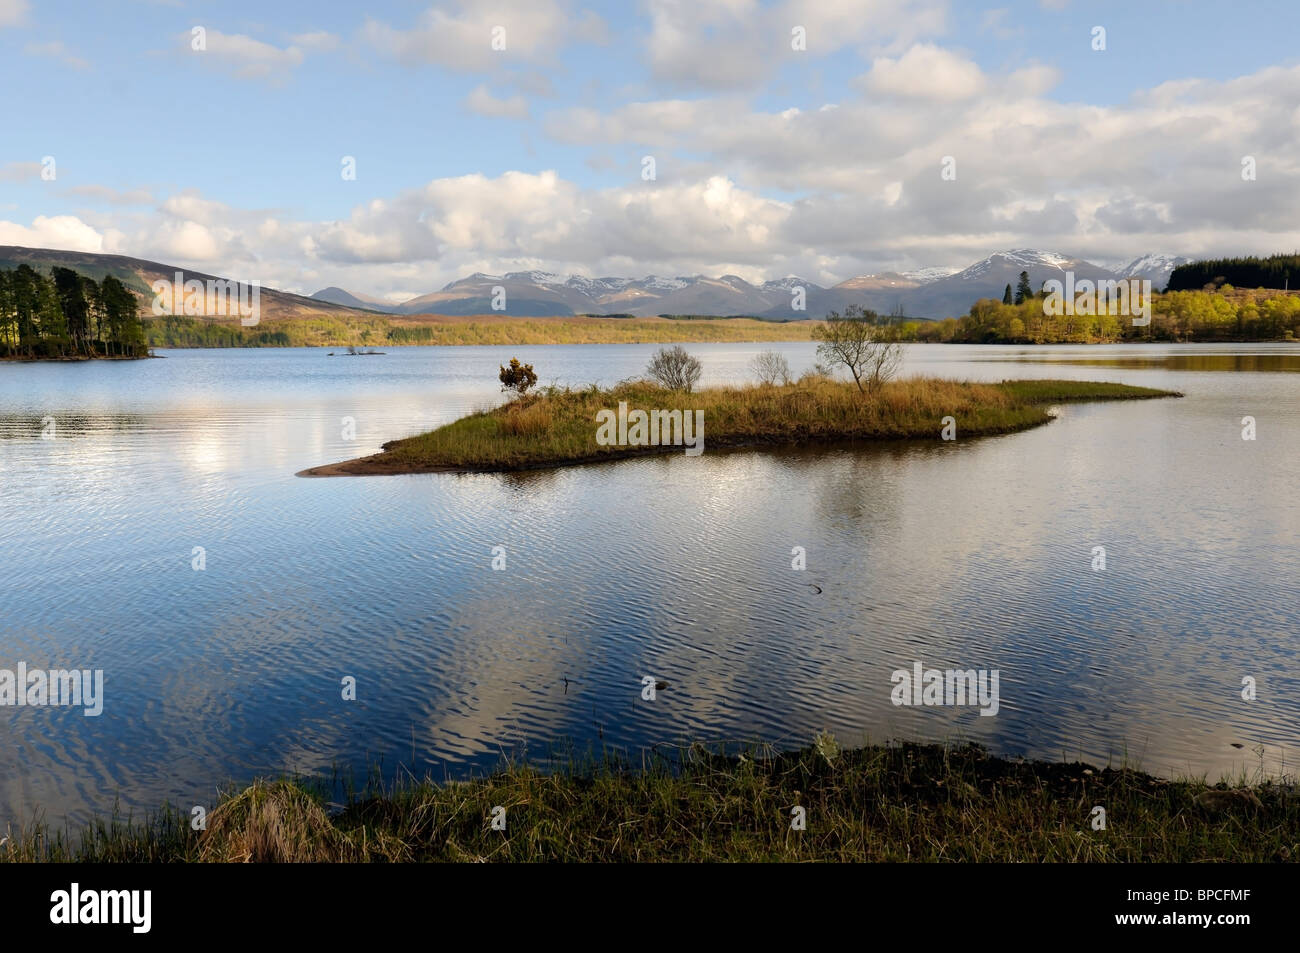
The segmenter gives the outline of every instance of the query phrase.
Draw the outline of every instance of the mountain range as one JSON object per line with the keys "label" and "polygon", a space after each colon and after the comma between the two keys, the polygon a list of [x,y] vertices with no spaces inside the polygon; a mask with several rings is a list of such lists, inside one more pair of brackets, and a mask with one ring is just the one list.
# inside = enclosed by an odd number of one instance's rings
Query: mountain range
{"label": "mountain range", "polygon": [[[498,276],[476,273],[450,283],[440,290],[396,304],[333,286],[308,296],[261,287],[261,315],[268,320],[311,318],[346,311],[395,316],[492,314],[494,288],[504,288],[507,316],[622,315],[746,315],[781,321],[820,318],[853,305],[920,318],[960,317],[980,298],[1000,298],[1007,284],[1015,288],[1020,272],[1027,271],[1035,291],[1048,279],[1064,280],[1065,271],[1073,271],[1076,279],[1146,278],[1162,290],[1174,267],[1191,259],[1162,255],[1147,255],[1108,267],[1050,252],[1022,249],[996,253],[956,273],[940,268],[861,275],[826,288],[799,275],[753,284],[737,276],[650,276],[639,278],[563,276],[541,271],[513,272]],[[62,264],[98,280],[111,273],[139,297],[142,313],[147,313],[153,296],[149,286],[158,278],[173,279],[176,272],[204,281],[221,277],[128,256],[0,245],[0,269],[25,263],[43,269]],[[804,309],[795,309],[795,290],[802,288]]]}
{"label": "mountain range", "polygon": [[[1066,271],[1073,271],[1076,280],[1149,279],[1157,290],[1162,289],[1174,267],[1192,259],[1163,255],[1148,255],[1109,267],[1053,253],[1027,249],[998,252],[956,273],[934,268],[905,272],[889,272],[853,277],[828,288],[796,275],[755,285],[737,276],[650,276],[639,278],[564,276],[542,271],[510,272],[500,276],[476,273],[447,284],[442,290],[393,304],[331,286],[311,296],[323,302],[399,315],[436,314],[459,315],[491,313],[494,289],[504,288],[507,315],[540,316],[581,314],[650,316],[659,315],[745,315],[777,320],[815,319],[855,304],[884,313],[901,312],[912,317],[937,318],[962,316],[978,298],[1001,297],[1008,283],[1014,289],[1023,270],[1036,291],[1048,279],[1064,280]],[[795,290],[802,287],[803,310],[797,309]]]}

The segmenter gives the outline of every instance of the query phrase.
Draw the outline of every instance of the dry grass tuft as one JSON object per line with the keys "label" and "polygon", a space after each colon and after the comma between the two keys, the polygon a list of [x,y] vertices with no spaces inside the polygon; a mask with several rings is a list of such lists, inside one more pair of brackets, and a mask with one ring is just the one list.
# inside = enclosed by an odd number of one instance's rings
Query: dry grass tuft
{"label": "dry grass tuft", "polygon": [[346,836],[335,827],[322,805],[303,789],[286,781],[268,782],[259,781],[220,805],[209,816],[207,830],[201,839],[199,859],[208,862],[254,862],[258,863],[333,862],[357,859],[361,856]]}

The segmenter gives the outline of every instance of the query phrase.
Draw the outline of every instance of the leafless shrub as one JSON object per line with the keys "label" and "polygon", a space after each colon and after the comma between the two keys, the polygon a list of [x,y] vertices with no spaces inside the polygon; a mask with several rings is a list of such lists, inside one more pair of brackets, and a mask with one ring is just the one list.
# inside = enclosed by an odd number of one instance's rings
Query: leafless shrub
{"label": "leafless shrub", "polygon": [[701,376],[702,366],[698,359],[692,357],[680,344],[670,348],[661,348],[652,358],[647,368],[647,374],[660,385],[671,390],[690,393]]}

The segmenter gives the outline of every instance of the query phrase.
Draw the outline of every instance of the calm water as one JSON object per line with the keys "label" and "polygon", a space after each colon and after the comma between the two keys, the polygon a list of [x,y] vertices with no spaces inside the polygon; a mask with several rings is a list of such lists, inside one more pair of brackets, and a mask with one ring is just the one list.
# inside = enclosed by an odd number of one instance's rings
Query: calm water
{"label": "calm water", "polygon": [[[971,379],[1046,377],[1110,380],[1185,390],[1185,400],[1067,406],[1052,425],[1007,437],[823,452],[681,455],[530,474],[301,479],[296,470],[363,454],[497,400],[496,366],[514,354],[535,364],[544,382],[609,383],[640,373],[654,346],[392,349],[383,357],[327,357],[324,350],[174,351],[148,362],[0,366],[0,664],[104,669],[105,713],[89,719],[75,709],[0,708],[0,821],[78,819],[113,805],[211,804],[217,787],[255,775],[386,762],[453,777],[496,762],[503,751],[541,756],[556,738],[637,748],[667,739],[760,740],[798,746],[825,728],[844,741],[975,738],[1002,754],[1137,762],[1161,774],[1294,771],[1300,752],[1300,350],[1286,346],[981,348],[912,346],[905,371]],[[893,707],[889,673],[919,660],[928,666],[999,669],[1002,710]],[[693,346],[711,383],[741,380],[758,345]],[[780,345],[797,371],[812,365],[813,347]],[[639,699],[643,674],[671,683],[652,703]],[[342,701],[340,678],[357,678],[358,700]],[[1257,418],[1258,440],[1241,440],[1242,416]],[[1107,547],[1107,572],[1090,570],[1095,545]],[[807,549],[807,571],[791,571],[793,546]],[[1258,679],[1257,700],[1239,697],[1245,675]],[[507,547],[507,570],[490,569],[495,545]],[[205,548],[206,570],[192,569],[193,547]],[[43,418],[53,418],[55,439],[40,439]]]}

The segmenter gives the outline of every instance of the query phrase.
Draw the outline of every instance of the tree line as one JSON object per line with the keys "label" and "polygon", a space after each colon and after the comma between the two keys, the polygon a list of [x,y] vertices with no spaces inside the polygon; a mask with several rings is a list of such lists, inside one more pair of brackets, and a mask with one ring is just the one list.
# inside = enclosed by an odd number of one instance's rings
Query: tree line
{"label": "tree line", "polygon": [[55,265],[48,276],[24,263],[12,270],[0,269],[0,358],[55,359],[67,358],[148,357],[145,329],[139,317],[137,299],[118,278],[108,274],[100,283],[71,269]]}
{"label": "tree line", "polygon": [[1209,286],[1217,287],[1226,284],[1241,288],[1288,289],[1291,278],[1300,279],[1300,254],[1280,255],[1262,257],[1249,256],[1197,261],[1175,267],[1165,290],[1171,291],[1205,289]]}
{"label": "tree line", "polygon": [[1150,325],[1134,325],[1130,316],[1119,314],[1049,314],[1042,291],[1014,304],[989,298],[976,302],[965,317],[930,322],[908,321],[900,327],[905,340],[942,343],[1002,343],[1011,344],[1110,343],[1126,341],[1288,341],[1300,339],[1300,296],[1256,291],[1241,291],[1225,284],[1219,292],[1177,291],[1152,295]]}

